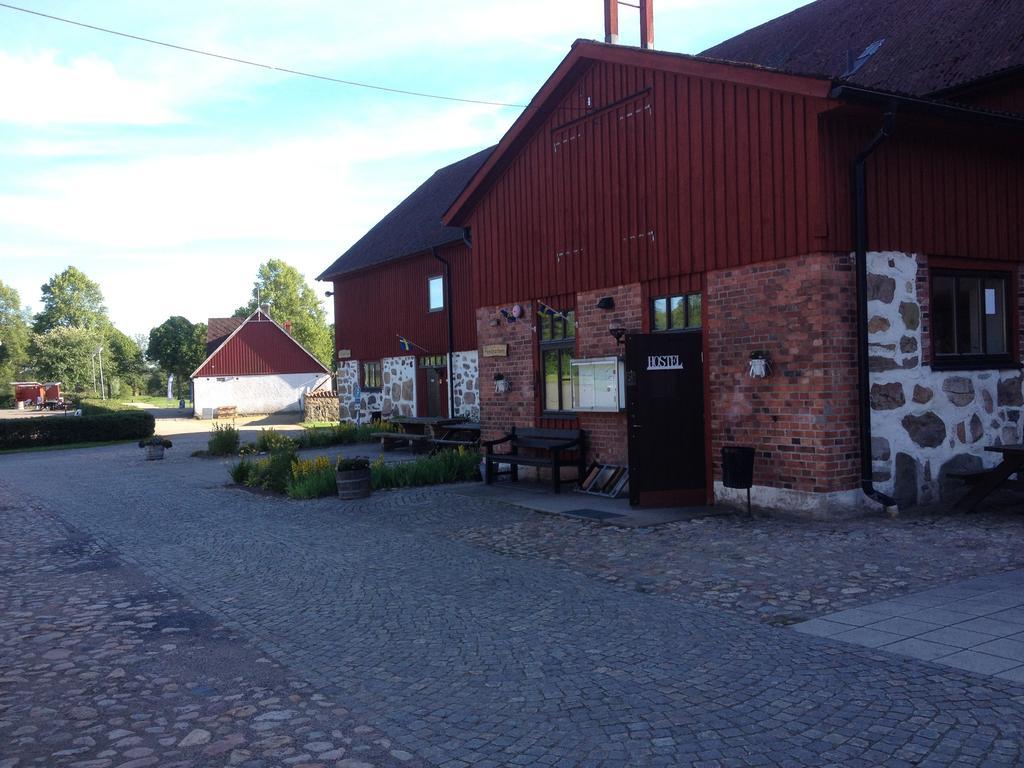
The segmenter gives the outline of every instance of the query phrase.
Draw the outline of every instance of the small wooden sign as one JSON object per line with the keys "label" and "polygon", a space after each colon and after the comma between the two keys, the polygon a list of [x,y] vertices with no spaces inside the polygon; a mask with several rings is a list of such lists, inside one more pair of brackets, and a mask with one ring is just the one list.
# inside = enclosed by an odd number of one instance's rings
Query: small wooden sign
{"label": "small wooden sign", "polygon": [[491,344],[482,346],[482,355],[485,357],[508,357],[508,344]]}
{"label": "small wooden sign", "polygon": [[349,359],[352,357],[352,353],[350,349],[339,349],[337,353],[338,359]]}

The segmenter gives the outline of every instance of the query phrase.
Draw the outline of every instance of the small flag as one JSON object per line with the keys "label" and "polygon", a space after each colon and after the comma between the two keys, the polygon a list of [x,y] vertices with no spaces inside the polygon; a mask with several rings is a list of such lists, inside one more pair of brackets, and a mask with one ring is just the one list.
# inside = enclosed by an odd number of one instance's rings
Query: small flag
{"label": "small flag", "polygon": [[400,348],[404,351],[412,351],[412,343],[406,337],[402,336],[398,336],[399,344]]}

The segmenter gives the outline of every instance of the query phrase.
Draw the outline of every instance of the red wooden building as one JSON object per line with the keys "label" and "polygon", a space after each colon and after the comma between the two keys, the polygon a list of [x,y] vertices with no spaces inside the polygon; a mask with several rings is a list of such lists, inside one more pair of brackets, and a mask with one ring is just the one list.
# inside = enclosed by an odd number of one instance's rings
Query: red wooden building
{"label": "red wooden building", "polygon": [[195,414],[203,419],[213,417],[218,408],[233,407],[240,414],[259,414],[296,411],[302,411],[304,396],[329,386],[331,372],[295,339],[286,328],[273,321],[266,309],[261,307],[246,318],[210,318],[208,324],[207,357],[191,376],[194,387]]}
{"label": "red wooden building", "polygon": [[471,292],[471,267],[462,229],[443,226],[440,217],[490,153],[489,148],[437,171],[336,260],[318,279],[333,281],[337,359],[337,384],[343,418],[367,420],[373,414],[440,416],[456,415],[474,419],[479,417],[475,309]]}
{"label": "red wooden building", "polygon": [[[480,358],[481,380],[500,375],[512,384],[507,394],[480,389],[485,438],[516,425],[580,426],[590,434],[592,459],[630,466],[634,500],[700,502],[733,494],[720,483],[719,449],[730,444],[756,448],[755,497],[766,504],[820,516],[863,507],[866,494],[887,503],[874,486],[905,504],[937,498],[948,470],[990,461],[982,447],[995,441],[1021,442],[1020,265],[1024,252],[1024,117],[952,102],[949,93],[963,84],[963,99],[990,105],[1012,102],[1024,59],[1019,47],[1011,62],[974,57],[968,66],[951,48],[960,38],[947,19],[936,35],[915,35],[913,7],[931,4],[821,1],[781,31],[761,28],[697,57],[578,41],[451,207],[443,220],[470,233],[479,346],[508,349],[507,356]],[[802,40],[827,40],[832,15],[840,5],[885,16],[884,36],[866,28],[838,40],[840,71],[821,58],[780,58],[774,70],[758,62],[776,49],[793,52]],[[602,359],[625,356],[624,397],[595,406],[593,370],[615,389]],[[1021,10],[1003,8],[1005,29],[1019,30]],[[915,40],[910,64],[900,41]],[[986,65],[1007,71],[987,78]],[[507,322],[512,309],[524,319]]]}

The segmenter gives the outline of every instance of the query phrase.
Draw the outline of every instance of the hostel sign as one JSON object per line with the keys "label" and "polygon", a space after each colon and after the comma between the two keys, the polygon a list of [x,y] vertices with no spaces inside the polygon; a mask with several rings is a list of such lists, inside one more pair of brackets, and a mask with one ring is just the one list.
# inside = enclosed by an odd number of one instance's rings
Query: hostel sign
{"label": "hostel sign", "polygon": [[682,370],[684,367],[680,360],[679,355],[652,355],[647,358],[647,371],[658,370]]}

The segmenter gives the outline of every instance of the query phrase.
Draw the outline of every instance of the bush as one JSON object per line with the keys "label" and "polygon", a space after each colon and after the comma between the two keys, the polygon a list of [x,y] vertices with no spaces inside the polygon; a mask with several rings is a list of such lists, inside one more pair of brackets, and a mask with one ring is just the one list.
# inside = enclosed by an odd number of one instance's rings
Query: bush
{"label": "bush", "polygon": [[273,429],[261,429],[256,441],[256,448],[258,452],[272,453],[283,451],[294,452],[299,446],[299,442]]}
{"label": "bush", "polygon": [[63,445],[86,442],[100,442],[144,438],[153,435],[155,427],[154,417],[149,412],[134,410],[103,414],[77,417],[68,415],[0,420],[0,450],[6,450],[42,446]]}
{"label": "bush", "polygon": [[228,425],[214,424],[211,432],[211,436],[208,442],[208,454],[216,456],[234,455],[238,453],[240,436],[238,430],[232,425]]}
{"label": "bush", "polygon": [[[119,401],[112,399],[103,400],[96,398],[77,398],[78,407],[84,415],[96,415],[127,412],[135,412],[139,410],[133,406],[127,405]],[[74,401],[74,396],[65,394],[65,400]]]}
{"label": "bush", "polygon": [[247,460],[242,460],[232,465],[229,469],[229,473],[234,483],[247,485],[252,473],[253,463]]}
{"label": "bush", "polygon": [[167,449],[172,447],[172,441],[161,436],[153,436],[139,440],[138,444],[140,448],[151,446],[161,446]]}
{"label": "bush", "polygon": [[334,470],[326,456],[322,456],[314,459],[292,461],[291,467],[291,478],[287,487],[287,493],[290,498],[299,499],[306,499],[324,497],[338,494]]}
{"label": "bush", "polygon": [[250,478],[247,482],[248,485],[283,494],[286,493],[291,476],[291,465],[295,457],[293,452],[281,450],[270,454],[268,457],[255,462],[252,469]]}
{"label": "bush", "polygon": [[371,464],[372,484],[375,489],[429,485],[477,480],[480,479],[479,467],[480,457],[476,451],[467,451],[461,447],[457,450],[440,452],[432,456],[422,457],[410,462],[387,464],[381,457]]}
{"label": "bush", "polygon": [[307,427],[298,438],[299,445],[303,448],[362,443],[374,441],[372,434],[378,432],[387,432],[398,431],[396,427],[387,422],[357,426],[350,423],[344,423],[330,427]]}

